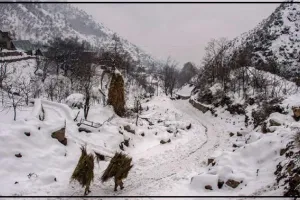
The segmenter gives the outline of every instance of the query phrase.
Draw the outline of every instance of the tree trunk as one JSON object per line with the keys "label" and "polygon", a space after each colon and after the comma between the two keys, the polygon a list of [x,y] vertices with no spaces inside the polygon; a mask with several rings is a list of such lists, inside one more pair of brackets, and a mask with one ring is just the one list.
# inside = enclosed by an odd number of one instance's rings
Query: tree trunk
{"label": "tree trunk", "polygon": [[16,111],[17,107],[15,105],[13,106],[14,112],[14,121],[16,121]]}
{"label": "tree trunk", "polygon": [[25,102],[26,100],[26,104],[28,107],[29,101],[29,96],[27,94],[26,98]]}
{"label": "tree trunk", "polygon": [[90,97],[87,95],[84,107],[84,118],[87,119],[88,114],[90,107],[89,108]]}

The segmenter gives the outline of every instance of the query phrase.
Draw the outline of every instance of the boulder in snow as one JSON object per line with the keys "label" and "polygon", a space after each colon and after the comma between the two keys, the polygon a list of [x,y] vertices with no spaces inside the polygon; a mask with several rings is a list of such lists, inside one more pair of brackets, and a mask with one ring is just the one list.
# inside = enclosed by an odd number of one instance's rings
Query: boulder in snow
{"label": "boulder in snow", "polygon": [[51,137],[57,139],[58,141],[66,146],[67,144],[67,138],[65,138],[65,128],[63,128],[59,130],[52,133]]}
{"label": "boulder in snow", "polygon": [[211,185],[207,185],[206,184],[205,189],[209,190],[213,190]]}
{"label": "boulder in snow", "polygon": [[218,175],[206,174],[205,173],[197,176],[192,177],[191,184],[191,188],[196,189],[194,190],[199,190],[200,188],[204,188],[209,185],[209,187],[210,185],[212,190],[216,190],[217,189]]}
{"label": "boulder in snow", "polygon": [[162,140],[159,142],[162,144],[170,143],[172,141],[170,139],[166,141]]}
{"label": "boulder in snow", "polygon": [[223,187],[224,183],[224,181],[218,180],[218,188],[221,189]]}
{"label": "boulder in snow", "polygon": [[135,134],[135,130],[131,128],[131,126],[130,125],[126,125],[125,127],[124,125],[124,130],[126,130],[126,131],[131,133],[134,134]]}
{"label": "boulder in snow", "polygon": [[81,132],[91,133],[92,131],[86,128],[80,127],[79,126],[78,131]]}
{"label": "boulder in snow", "polygon": [[15,153],[15,157],[20,158],[22,157],[22,154],[20,153],[16,154]]}
{"label": "boulder in snow", "polygon": [[273,119],[271,119],[269,120],[270,126],[282,126],[280,125],[282,124],[277,121]]}
{"label": "boulder in snow", "polygon": [[293,113],[294,115],[293,116],[296,121],[299,121],[300,119],[300,107],[292,107]]}
{"label": "boulder in snow", "polygon": [[208,164],[209,166],[212,162],[213,167],[215,165],[214,158],[208,158]]}
{"label": "boulder in snow", "polygon": [[239,187],[237,186],[241,183],[232,179],[230,179],[226,181],[226,185],[227,185],[232,188],[234,188]]}
{"label": "boulder in snow", "polygon": [[27,136],[30,136],[31,135],[30,132],[25,132],[23,133]]}

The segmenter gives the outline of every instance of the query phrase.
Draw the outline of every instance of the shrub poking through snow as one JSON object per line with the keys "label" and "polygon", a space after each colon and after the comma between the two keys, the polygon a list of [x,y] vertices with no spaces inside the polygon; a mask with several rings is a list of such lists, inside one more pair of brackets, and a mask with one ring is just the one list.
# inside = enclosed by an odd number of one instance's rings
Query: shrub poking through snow
{"label": "shrub poking through snow", "polygon": [[124,81],[122,75],[119,73],[113,73],[109,89],[108,94],[108,104],[113,106],[115,113],[120,116],[124,116],[125,112],[125,107],[124,109],[125,104],[124,91]]}
{"label": "shrub poking through snow", "polygon": [[191,123],[185,128],[188,130],[191,128]]}
{"label": "shrub poking through snow", "polygon": [[17,153],[19,154],[15,154],[15,155],[17,158],[21,158],[22,157],[21,153]]}
{"label": "shrub poking through snow", "polygon": [[116,152],[114,156],[111,160],[108,166],[104,172],[101,178],[101,181],[104,182],[108,181],[110,178],[114,177],[115,184],[114,191],[117,191],[117,187],[120,186],[121,190],[124,188],[122,180],[126,178],[127,178],[129,172],[133,166],[134,165],[131,165],[132,158],[124,154]]}
{"label": "shrub poking through snow", "polygon": [[75,180],[79,182],[82,187],[85,187],[85,190],[84,195],[87,195],[90,191],[89,189],[90,185],[94,178],[94,155],[92,154],[87,154],[86,148],[87,147],[83,146],[81,148],[81,155],[78,162],[76,167],[71,177],[71,181]]}
{"label": "shrub poking through snow", "polygon": [[300,148],[300,131],[298,132],[294,135],[294,143],[297,148]]}
{"label": "shrub poking through snow", "polygon": [[275,101],[271,101],[269,102],[263,102],[262,107],[258,110],[252,112],[252,116],[254,121],[254,127],[256,127],[260,125],[268,118],[271,113],[277,112],[283,114],[284,114],[284,108],[283,108],[279,105],[273,105],[271,104]]}
{"label": "shrub poking through snow", "polygon": [[83,94],[75,93],[70,95],[69,95],[66,100],[66,104],[70,107],[72,108],[76,108],[80,109],[83,108],[83,105],[85,101],[85,98]]}
{"label": "shrub poking through snow", "polygon": [[130,147],[129,146],[130,137],[128,140],[124,139],[124,141],[122,141],[119,145],[120,148],[123,152],[124,150],[124,146],[123,145],[125,145],[126,147]]}
{"label": "shrub poking through snow", "polygon": [[44,121],[45,117],[45,111],[42,105],[41,106],[41,113],[39,115],[39,119],[40,121]]}
{"label": "shrub poking through snow", "polygon": [[292,107],[293,113],[294,115],[293,116],[296,121],[299,121],[300,119],[300,107]]}
{"label": "shrub poking through snow", "polygon": [[162,144],[170,143],[171,141],[171,139],[170,139],[166,141],[162,140],[159,142]]}
{"label": "shrub poking through snow", "polygon": [[126,125],[125,127],[124,125],[124,130],[133,134],[135,134],[135,130],[131,128],[131,126],[130,125]]}
{"label": "shrub poking through snow", "polygon": [[228,105],[227,109],[226,110],[230,112],[230,114],[246,115],[245,114],[245,107],[243,105],[239,104],[235,104],[233,105]]}

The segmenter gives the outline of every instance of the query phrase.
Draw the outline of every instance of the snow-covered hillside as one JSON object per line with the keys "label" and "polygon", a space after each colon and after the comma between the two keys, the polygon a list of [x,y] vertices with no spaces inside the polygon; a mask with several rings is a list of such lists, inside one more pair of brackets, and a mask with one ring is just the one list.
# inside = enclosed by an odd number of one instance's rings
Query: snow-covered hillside
{"label": "snow-covered hillside", "polygon": [[[52,64],[42,63],[38,56],[26,57],[22,53],[16,57],[1,57],[0,70],[1,85],[0,93],[0,196],[30,196],[35,195],[50,196],[82,196],[85,191],[77,181],[69,182],[81,155],[80,147],[86,146],[87,152],[92,154],[96,152],[103,157],[99,162],[92,162],[94,179],[89,188],[88,199],[92,196],[157,196],[161,195],[176,196],[262,196],[270,195],[287,196],[299,195],[300,179],[300,92],[299,85],[285,78],[280,74],[275,74],[258,69],[258,61],[248,65],[244,63],[228,72],[226,79],[206,82],[209,78],[204,70],[199,72],[190,62],[175,78],[184,80],[174,90],[179,98],[165,95],[167,71],[163,74],[140,72],[123,74],[119,69],[105,71],[105,67],[90,63],[83,66],[76,76],[69,76]],[[95,45],[111,45],[113,32],[106,28],[101,24],[95,23],[91,17],[68,4],[4,4],[0,9],[0,26],[15,31],[19,38],[42,42],[56,36],[61,37],[77,36],[82,40],[86,40]],[[255,49],[253,59],[258,54],[262,60],[271,55],[284,66],[284,62],[290,62],[288,71],[297,73],[298,54],[297,24],[300,9],[299,5],[283,4],[266,20],[253,30],[232,42],[227,55],[252,43]],[[124,188],[114,192],[114,183],[120,180],[115,176],[125,168],[117,166],[117,173],[108,181],[101,182],[101,177],[111,162],[115,152],[122,152],[132,158],[133,167],[126,178],[122,177]],[[134,56],[139,52],[145,55],[145,62],[152,62],[152,59],[127,41],[122,40],[125,48]],[[288,58],[281,52],[289,51],[291,44],[297,51]],[[81,62],[76,59],[72,64],[82,67]],[[288,32],[282,25],[290,25]],[[281,45],[286,45],[284,50],[280,50]],[[120,106],[122,110],[120,115],[117,111]],[[3,62],[6,58],[9,62]]]}
{"label": "snow-covered hillside", "polygon": [[299,62],[300,48],[300,42],[299,38],[300,34],[300,4],[296,2],[288,1],[292,3],[282,3],[268,18],[263,20],[258,26],[248,32],[241,35],[230,42],[228,52],[229,57],[231,57],[235,50],[241,51],[249,47],[251,54],[253,65],[259,65],[269,59],[273,59],[279,64],[280,70],[284,75],[289,76],[289,75],[296,76],[300,74]]}
{"label": "snow-covered hillside", "polygon": [[[114,32],[103,25],[103,24],[95,22],[92,17],[83,11],[76,8],[70,4],[58,4],[36,3],[17,4],[1,3],[0,12],[0,24],[1,30],[13,32],[15,35],[15,39],[29,40],[34,43],[39,42],[43,44],[47,43],[51,39],[55,37],[63,38],[72,37],[77,37],[81,40],[87,41],[95,47],[106,47],[113,44],[112,39]],[[158,61],[153,58],[141,49],[120,36],[125,50],[135,59],[139,56],[144,66],[147,66]]]}

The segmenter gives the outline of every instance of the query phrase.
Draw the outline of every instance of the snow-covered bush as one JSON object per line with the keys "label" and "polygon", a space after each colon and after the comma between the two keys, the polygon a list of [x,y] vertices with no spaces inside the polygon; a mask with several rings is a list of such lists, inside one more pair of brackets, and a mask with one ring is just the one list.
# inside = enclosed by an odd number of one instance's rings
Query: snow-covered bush
{"label": "snow-covered bush", "polygon": [[73,108],[75,108],[75,107],[79,109],[83,108],[83,106],[85,99],[84,95],[79,93],[76,93],[69,95],[66,100],[66,104],[70,107]]}
{"label": "snow-covered bush", "polygon": [[55,75],[51,75],[46,78],[44,84],[44,89],[48,96],[51,100],[52,101],[55,99],[60,102],[67,97],[70,93],[71,87],[70,89],[71,83],[70,79],[66,77],[61,75],[57,76]]}

